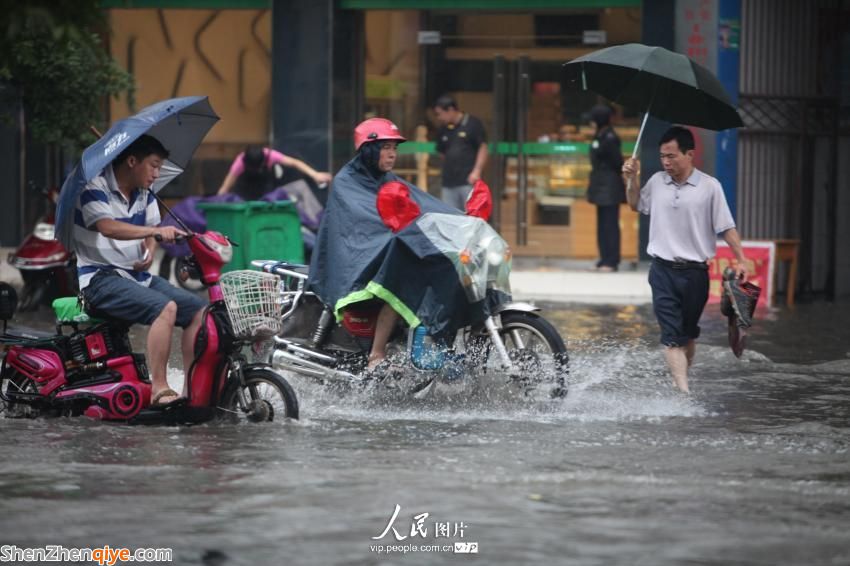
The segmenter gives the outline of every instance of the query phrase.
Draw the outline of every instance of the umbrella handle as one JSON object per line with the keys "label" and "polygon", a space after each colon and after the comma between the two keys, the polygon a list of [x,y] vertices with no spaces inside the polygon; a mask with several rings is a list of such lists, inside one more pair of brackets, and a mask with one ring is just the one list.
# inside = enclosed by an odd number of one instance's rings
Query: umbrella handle
{"label": "umbrella handle", "polygon": [[[635,145],[633,150],[632,157],[633,161],[635,159],[638,152],[641,140],[647,121],[650,112],[646,112],[643,119]],[[628,177],[626,189],[627,191],[631,190],[632,182],[632,177]]]}
{"label": "umbrella handle", "polygon": [[644,116],[635,145],[633,151],[632,155],[632,159],[635,159],[639,148],[642,137],[647,121],[649,114],[648,110]]}

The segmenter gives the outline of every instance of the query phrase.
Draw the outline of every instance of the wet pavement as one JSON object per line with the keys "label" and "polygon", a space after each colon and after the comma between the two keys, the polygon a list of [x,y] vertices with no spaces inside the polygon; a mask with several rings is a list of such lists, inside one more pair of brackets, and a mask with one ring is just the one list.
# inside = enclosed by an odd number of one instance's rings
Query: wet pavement
{"label": "wet pavement", "polygon": [[[850,317],[850,305],[815,304],[763,314],[752,331],[749,351],[738,361],[725,345],[725,320],[709,305],[691,381],[693,396],[685,397],[672,390],[657,343],[657,332],[650,306],[548,305],[546,314],[568,339],[572,355],[568,398],[556,402],[518,397],[497,383],[483,394],[468,396],[459,388],[443,387],[432,400],[389,400],[368,392],[336,393],[299,378],[290,379],[300,396],[302,421],[259,425],[134,428],[82,419],[0,420],[0,531],[3,545],[87,547],[172,548],[175,564],[542,564],[751,565],[850,564],[850,332],[842,322]],[[133,342],[142,347],[144,334],[137,329]],[[456,544],[478,554],[453,553]],[[170,378],[180,379],[174,358]]]}

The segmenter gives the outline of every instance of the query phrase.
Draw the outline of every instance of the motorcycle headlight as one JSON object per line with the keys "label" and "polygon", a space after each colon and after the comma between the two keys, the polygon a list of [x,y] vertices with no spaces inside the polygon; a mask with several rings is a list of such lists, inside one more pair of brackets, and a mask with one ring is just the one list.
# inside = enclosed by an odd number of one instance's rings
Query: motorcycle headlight
{"label": "motorcycle headlight", "polygon": [[37,238],[43,240],[53,240],[55,237],[55,230],[53,224],[43,223],[38,223],[35,227],[33,231],[33,235]]}
{"label": "motorcycle headlight", "polygon": [[504,255],[496,251],[490,251],[487,256],[488,261],[490,265],[495,267],[502,263],[504,259]]}

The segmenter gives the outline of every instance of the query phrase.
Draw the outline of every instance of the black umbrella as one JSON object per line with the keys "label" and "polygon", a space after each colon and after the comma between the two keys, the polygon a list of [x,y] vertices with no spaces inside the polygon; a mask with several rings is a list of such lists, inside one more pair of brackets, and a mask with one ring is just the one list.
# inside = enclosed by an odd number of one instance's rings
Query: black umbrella
{"label": "black umbrella", "polygon": [[646,111],[632,157],[637,153],[647,116],[651,115],[670,122],[691,125],[707,129],[718,130],[743,126],[742,121],[721,83],[711,72],[685,56],[660,47],[652,47],[640,44],[627,44],[599,50],[565,63],[565,81],[577,84],[582,90],[591,90],[613,101],[636,110]]}

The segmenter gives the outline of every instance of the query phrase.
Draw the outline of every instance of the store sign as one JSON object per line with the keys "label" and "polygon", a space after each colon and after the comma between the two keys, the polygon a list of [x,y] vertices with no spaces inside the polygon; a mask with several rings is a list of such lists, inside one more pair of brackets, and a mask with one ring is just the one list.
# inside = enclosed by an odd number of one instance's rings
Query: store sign
{"label": "store sign", "polygon": [[588,45],[603,45],[607,43],[607,32],[604,30],[583,30],[583,44]]}
{"label": "store sign", "polygon": [[[758,286],[762,289],[758,304],[759,307],[772,306],[773,287],[775,263],[775,243],[767,241],[742,241],[743,254],[747,260],[748,281]],[[722,275],[725,268],[732,265],[735,258],[731,248],[723,241],[718,241],[715,257],[709,261],[709,276],[710,282],[709,303],[719,303],[722,293]]]}
{"label": "store sign", "polygon": [[423,31],[419,31],[417,37],[419,45],[439,45],[441,42],[441,32],[438,30],[427,30]]}
{"label": "store sign", "polygon": [[[676,0],[674,26],[675,39],[674,46],[676,52],[684,55],[716,74],[718,70],[717,65],[718,15],[720,0]],[[691,129],[695,137],[696,146],[694,152],[693,165],[703,171],[716,171],[717,165],[716,132],[695,127]]]}

